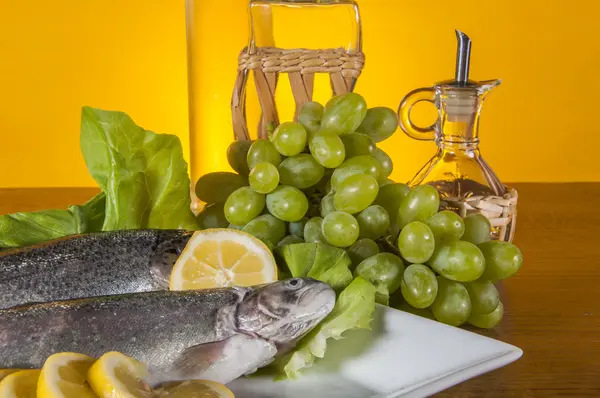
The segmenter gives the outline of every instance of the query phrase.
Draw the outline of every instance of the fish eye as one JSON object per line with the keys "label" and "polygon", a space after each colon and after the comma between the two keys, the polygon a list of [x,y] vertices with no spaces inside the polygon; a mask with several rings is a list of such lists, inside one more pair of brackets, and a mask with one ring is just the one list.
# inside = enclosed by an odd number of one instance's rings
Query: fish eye
{"label": "fish eye", "polygon": [[286,284],[287,286],[295,289],[300,288],[302,285],[302,279],[298,278],[293,278],[288,280],[287,279]]}

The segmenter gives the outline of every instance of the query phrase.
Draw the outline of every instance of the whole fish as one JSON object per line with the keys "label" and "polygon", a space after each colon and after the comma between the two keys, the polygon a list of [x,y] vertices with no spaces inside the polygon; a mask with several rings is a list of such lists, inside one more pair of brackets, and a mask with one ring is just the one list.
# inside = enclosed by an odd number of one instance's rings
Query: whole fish
{"label": "whole fish", "polygon": [[0,308],[6,308],[27,303],[52,301],[88,297],[158,290],[168,288],[168,280],[173,265],[193,233],[180,230],[155,230],[149,229],[103,232],[72,236],[25,247],[0,252]]}
{"label": "whole fish", "polygon": [[284,353],[332,311],[335,301],[335,293],[328,285],[310,278],[293,278],[251,288],[236,287],[190,291],[158,291],[70,300],[50,303],[41,303],[0,310],[0,368],[40,368],[48,356],[57,352],[77,352],[97,357],[108,351],[119,351],[149,365],[151,384],[156,385],[162,382],[192,379],[207,379],[227,383],[244,374],[250,373],[272,361],[278,353]]}

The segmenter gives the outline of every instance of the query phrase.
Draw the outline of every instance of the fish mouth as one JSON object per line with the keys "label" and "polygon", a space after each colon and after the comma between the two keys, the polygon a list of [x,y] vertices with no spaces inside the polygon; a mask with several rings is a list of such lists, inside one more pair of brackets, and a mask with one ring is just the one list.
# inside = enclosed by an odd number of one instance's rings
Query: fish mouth
{"label": "fish mouth", "polygon": [[315,320],[319,321],[326,317],[333,309],[336,301],[336,295],[332,288],[325,284],[324,285],[317,288],[318,289],[312,288],[306,289],[299,297],[297,303],[304,311],[294,317],[294,321],[306,321]]}

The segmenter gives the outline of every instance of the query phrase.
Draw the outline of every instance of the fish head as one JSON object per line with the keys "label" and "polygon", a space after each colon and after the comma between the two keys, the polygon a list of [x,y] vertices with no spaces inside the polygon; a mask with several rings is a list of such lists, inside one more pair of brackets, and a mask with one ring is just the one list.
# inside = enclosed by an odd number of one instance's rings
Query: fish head
{"label": "fish head", "polygon": [[336,296],[334,291],[329,285],[311,278],[292,278],[256,287],[239,305],[237,315],[237,324],[238,330],[264,339],[279,345],[284,345],[296,341],[311,330],[332,311],[335,304]]}

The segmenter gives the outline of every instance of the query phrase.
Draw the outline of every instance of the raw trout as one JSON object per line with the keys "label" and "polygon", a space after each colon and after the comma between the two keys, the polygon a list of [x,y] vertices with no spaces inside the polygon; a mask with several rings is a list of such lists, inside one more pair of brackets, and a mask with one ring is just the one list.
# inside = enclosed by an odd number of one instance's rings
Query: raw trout
{"label": "raw trout", "polygon": [[0,309],[28,303],[53,301],[87,297],[159,290],[168,288],[168,280],[173,265],[193,233],[180,230],[153,230],[149,229],[103,232],[72,236],[25,247],[0,252]]}
{"label": "raw trout", "polygon": [[272,361],[278,353],[285,352],[332,311],[335,301],[335,293],[328,285],[310,278],[294,278],[250,288],[226,288],[189,291],[158,291],[70,300],[50,303],[41,303],[0,310],[0,368],[40,368],[48,356],[57,352],[77,352],[97,357],[108,351],[119,351],[149,365],[151,384],[156,385],[162,382],[192,379],[207,379],[227,383],[244,374],[250,373]]}

